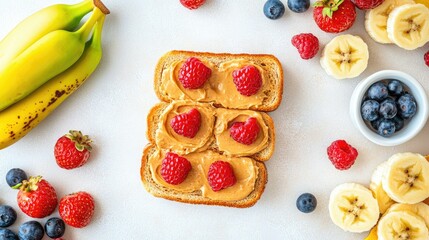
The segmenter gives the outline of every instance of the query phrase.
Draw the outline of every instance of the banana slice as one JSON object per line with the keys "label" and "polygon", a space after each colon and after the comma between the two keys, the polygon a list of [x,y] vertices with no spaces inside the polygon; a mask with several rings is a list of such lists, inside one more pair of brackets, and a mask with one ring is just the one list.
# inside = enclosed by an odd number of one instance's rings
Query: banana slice
{"label": "banana slice", "polygon": [[399,153],[392,156],[388,161],[388,167],[383,175],[382,184],[383,188],[390,198],[397,202],[402,203],[414,204],[422,201],[429,197],[429,163],[422,155],[413,153]]}
{"label": "banana slice", "polygon": [[327,73],[337,79],[351,78],[359,76],[367,67],[369,57],[368,46],[359,36],[348,35],[341,35],[334,38],[326,45],[323,51],[322,56],[320,60],[321,65]]}
{"label": "banana slice", "polygon": [[412,4],[415,2],[412,0],[385,0],[382,4],[375,8],[367,11],[365,17],[365,28],[370,37],[377,42],[385,44],[393,42],[388,38],[387,29],[387,20],[390,13],[393,9],[399,6],[406,4]]}
{"label": "banana slice", "polygon": [[422,46],[429,41],[429,9],[422,4],[405,4],[394,9],[390,14],[387,21],[387,28],[388,38],[394,43],[400,47],[409,50],[413,50]]}
{"label": "banana slice", "polygon": [[370,233],[368,235],[364,240],[378,240],[377,231],[377,226],[375,226],[375,227],[371,229]]}
{"label": "banana slice", "polygon": [[346,231],[361,233],[359,232],[369,231],[377,223],[379,216],[379,209],[377,201],[372,195],[371,191],[360,184],[352,183],[345,183],[336,187],[331,193],[329,203],[329,209],[331,220],[339,227]]}
{"label": "banana slice", "polygon": [[388,210],[387,213],[394,212],[404,211],[409,212],[415,214],[423,219],[427,227],[429,228],[429,206],[423,203],[411,204],[407,204],[395,203],[397,204],[393,204]]}
{"label": "banana slice", "polygon": [[372,192],[374,196],[377,200],[381,214],[384,214],[390,207],[392,205],[395,203],[387,194],[384,190],[382,186],[382,183],[383,175],[388,166],[388,163],[389,162],[385,161],[377,167],[373,173],[369,187]]}
{"label": "banana slice", "polygon": [[377,227],[377,234],[379,240],[400,240],[404,239],[409,240],[427,240],[429,237],[429,232],[422,218],[412,213],[405,211],[400,211],[396,212],[391,212],[384,215],[380,220]]}

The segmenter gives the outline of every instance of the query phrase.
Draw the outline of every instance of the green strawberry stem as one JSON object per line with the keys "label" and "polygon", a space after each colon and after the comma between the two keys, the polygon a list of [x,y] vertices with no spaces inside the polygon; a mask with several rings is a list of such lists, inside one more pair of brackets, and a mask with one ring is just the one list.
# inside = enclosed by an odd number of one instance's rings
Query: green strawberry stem
{"label": "green strawberry stem", "polygon": [[[19,189],[23,191],[28,192],[34,191],[38,189],[38,183],[42,180],[42,176],[37,176],[35,177],[31,177],[27,180],[24,180],[19,188]],[[19,185],[18,183],[17,185]]]}
{"label": "green strawberry stem", "polygon": [[[81,152],[85,150],[85,149],[91,152],[92,148],[90,144],[92,141],[89,137],[88,135],[83,135],[81,131],[71,130],[70,130],[68,134],[64,135],[68,138],[75,143],[75,146],[77,150]],[[100,28],[96,28],[96,31],[94,34],[96,34],[101,37],[100,30],[97,30]],[[101,21],[102,22],[97,24],[101,24],[101,26],[99,25],[101,28],[104,21],[104,18],[102,18]]]}
{"label": "green strawberry stem", "polygon": [[323,7],[322,14],[323,17],[327,16],[330,18],[332,18],[334,12],[338,10],[339,6],[343,3],[344,0],[320,0],[322,1],[317,1],[314,5],[314,7]]}

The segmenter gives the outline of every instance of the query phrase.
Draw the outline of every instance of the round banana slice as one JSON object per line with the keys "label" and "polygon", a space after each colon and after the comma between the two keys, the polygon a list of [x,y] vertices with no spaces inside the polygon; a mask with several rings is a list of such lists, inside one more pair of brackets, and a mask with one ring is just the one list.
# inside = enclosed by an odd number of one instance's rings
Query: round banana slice
{"label": "round banana slice", "polygon": [[370,37],[377,42],[385,44],[393,42],[388,38],[387,29],[386,31],[387,25],[387,20],[390,13],[393,9],[399,6],[406,4],[411,4],[415,2],[412,0],[384,0],[384,2],[376,8],[366,11],[365,20],[365,28]]}
{"label": "round banana slice", "polygon": [[324,68],[327,73],[337,79],[351,78],[359,76],[367,67],[369,57],[368,46],[359,36],[348,35],[341,35],[334,38],[325,46],[320,61],[322,68]]}
{"label": "round banana slice", "polygon": [[388,166],[388,162],[386,161],[382,163],[375,169],[375,170],[372,175],[371,180],[369,187],[372,192],[374,196],[377,200],[381,214],[383,214],[389,209],[391,205],[395,203],[387,194],[384,190],[382,186],[382,183],[383,175]]}
{"label": "round banana slice", "polygon": [[423,219],[427,227],[429,228],[429,206],[423,203],[411,204],[407,204],[395,203],[397,204],[393,204],[388,210],[386,213],[403,211],[410,212],[419,216]]}
{"label": "round banana slice", "polygon": [[403,239],[412,240],[428,240],[429,232],[422,218],[412,213],[405,211],[399,211],[397,212],[391,212],[384,215],[380,220],[377,227],[377,234],[379,240],[391,240],[395,239],[399,240]]}
{"label": "round banana slice", "polygon": [[429,163],[422,155],[413,153],[398,153],[389,158],[388,163],[388,167],[384,173],[382,183],[383,188],[390,198],[397,202],[402,203],[414,204],[422,201],[429,197]]}
{"label": "round banana slice", "polygon": [[329,203],[329,211],[331,219],[336,225],[346,231],[360,233],[360,232],[369,231],[377,222],[379,218],[379,208],[376,200],[373,196],[370,190],[359,184],[353,183],[345,183],[336,187],[331,193]]}
{"label": "round banana slice", "polygon": [[394,9],[390,14],[387,21],[387,28],[388,38],[394,43],[400,47],[409,50],[413,50],[422,46],[429,41],[429,9],[422,4],[405,4]]}

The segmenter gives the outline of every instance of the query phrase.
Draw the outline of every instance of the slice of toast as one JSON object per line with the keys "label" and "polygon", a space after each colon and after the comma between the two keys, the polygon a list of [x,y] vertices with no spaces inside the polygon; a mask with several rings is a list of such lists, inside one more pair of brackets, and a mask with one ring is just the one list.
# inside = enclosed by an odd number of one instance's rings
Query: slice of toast
{"label": "slice of toast", "polygon": [[[282,100],[283,86],[283,72],[281,64],[277,58],[272,55],[260,54],[241,54],[219,53],[180,51],[177,50],[166,53],[159,61],[156,67],[154,81],[154,89],[159,99],[166,102],[170,102],[176,100],[183,100],[188,99],[193,101],[213,103],[216,107],[220,107],[238,109],[248,109],[262,111],[272,111],[278,108]],[[179,61],[183,62],[190,57],[196,57],[202,61],[210,64],[212,71],[216,71],[223,63],[230,61],[241,60],[252,64],[263,70],[264,82],[259,93],[254,96],[244,97],[237,94],[233,100],[231,106],[226,106],[222,99],[229,97],[237,89],[232,89],[219,95],[211,96],[207,96],[203,99],[193,97],[190,90],[186,90],[178,84],[173,87],[185,92],[180,95],[173,95],[162,87],[173,82],[178,81],[169,76],[168,69],[174,64]],[[261,99],[256,106],[253,102],[249,105],[243,105],[243,101],[257,97]],[[218,92],[216,88],[220,79],[208,79],[213,82],[205,84],[214,88],[213,92]],[[227,80],[232,82],[232,76]],[[225,85],[224,81],[221,85]]]}
{"label": "slice of toast", "polygon": [[255,165],[259,168],[253,191],[248,196],[243,199],[234,201],[213,200],[203,196],[201,191],[196,191],[188,193],[182,192],[162,186],[156,183],[152,177],[151,170],[149,166],[149,159],[155,155],[158,150],[153,144],[148,144],[144,150],[142,159],[140,172],[142,181],[144,186],[148,192],[157,197],[180,202],[195,204],[217,205],[222,206],[241,208],[251,207],[259,200],[265,188],[267,181],[267,170],[263,162],[254,161]]}
{"label": "slice of toast", "polygon": [[[187,153],[199,151],[203,151],[208,149],[213,150],[232,156],[247,156],[259,161],[266,161],[270,159],[275,149],[275,134],[274,123],[271,117],[267,114],[263,112],[256,112],[261,115],[263,120],[268,128],[268,143],[266,147],[260,151],[255,153],[247,154],[240,153],[235,154],[230,152],[226,153],[223,149],[219,149],[219,147],[216,143],[216,137],[213,133],[209,139],[205,139],[205,142],[197,142],[195,149],[190,149],[190,147],[184,147],[183,144],[177,144],[172,141],[168,142],[169,149],[175,150],[181,153]],[[158,142],[156,137],[157,131],[160,131],[160,125],[163,121],[162,117],[172,103],[157,103],[150,111],[147,118],[147,137],[150,142],[155,144],[161,148],[166,148],[163,143]],[[230,112],[238,115],[242,112],[244,113],[248,110],[238,110],[224,109],[224,111],[218,111],[209,104],[194,103],[187,101],[174,101],[174,104],[179,107],[182,105],[188,105],[197,104],[201,106],[209,107],[213,108],[213,113],[215,114],[215,121],[219,121],[219,116],[216,116],[220,112]],[[216,122],[212,124],[216,125]]]}

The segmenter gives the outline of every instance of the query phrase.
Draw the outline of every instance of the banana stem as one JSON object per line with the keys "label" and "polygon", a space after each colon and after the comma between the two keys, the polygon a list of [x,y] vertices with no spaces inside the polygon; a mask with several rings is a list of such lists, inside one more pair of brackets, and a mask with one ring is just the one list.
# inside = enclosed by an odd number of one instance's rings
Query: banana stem
{"label": "banana stem", "polygon": [[93,5],[100,9],[105,15],[110,14],[110,11],[101,0],[93,0]]}
{"label": "banana stem", "polygon": [[94,32],[92,37],[90,41],[91,43],[91,47],[94,48],[102,50],[101,49],[101,47],[102,31],[105,19],[105,15],[103,15],[97,22],[94,28]]}
{"label": "banana stem", "polygon": [[75,32],[79,35],[83,41],[86,41],[92,31],[94,24],[101,18],[99,17],[105,16],[103,12],[98,8],[96,7],[93,12],[90,18],[84,24],[80,29]]}

